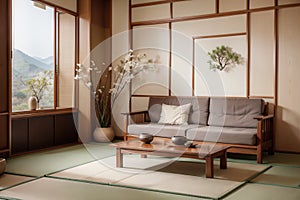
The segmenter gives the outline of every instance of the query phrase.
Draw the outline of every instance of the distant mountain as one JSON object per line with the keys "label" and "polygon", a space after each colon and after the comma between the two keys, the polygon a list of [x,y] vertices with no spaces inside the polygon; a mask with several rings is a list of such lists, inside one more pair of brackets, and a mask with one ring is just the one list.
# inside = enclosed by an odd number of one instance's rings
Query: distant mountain
{"label": "distant mountain", "polygon": [[44,58],[34,57],[35,59],[48,65],[49,65],[53,66],[54,62],[54,57],[52,56],[51,56]]}
{"label": "distant mountain", "polygon": [[[22,76],[25,79],[30,78],[36,76],[37,73],[42,72],[46,70],[51,70],[53,69],[53,65],[45,63],[39,60],[28,55],[20,50],[16,49],[14,50],[13,59],[13,71],[14,77]],[[48,62],[51,59],[47,58],[45,59],[49,59]]]}

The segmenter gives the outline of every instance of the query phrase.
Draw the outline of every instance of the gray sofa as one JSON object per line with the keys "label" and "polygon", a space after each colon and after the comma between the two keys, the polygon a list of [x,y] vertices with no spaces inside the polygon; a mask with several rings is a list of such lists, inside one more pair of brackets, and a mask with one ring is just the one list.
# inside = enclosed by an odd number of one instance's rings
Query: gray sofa
{"label": "gray sofa", "polygon": [[[175,135],[184,136],[197,143],[209,142],[210,143],[217,143],[217,145],[231,146],[228,152],[240,153],[257,155],[257,162],[262,164],[262,156],[264,149],[273,154],[273,115],[265,115],[265,102],[261,99],[236,98],[230,97],[178,97],[170,96],[168,97],[150,97],[149,102],[148,110],[139,112],[125,113],[125,125],[124,140],[135,137],[141,133],[148,133],[158,137],[170,138]],[[162,108],[162,104],[177,105],[191,104],[187,125],[180,125],[158,124],[160,117]]]}

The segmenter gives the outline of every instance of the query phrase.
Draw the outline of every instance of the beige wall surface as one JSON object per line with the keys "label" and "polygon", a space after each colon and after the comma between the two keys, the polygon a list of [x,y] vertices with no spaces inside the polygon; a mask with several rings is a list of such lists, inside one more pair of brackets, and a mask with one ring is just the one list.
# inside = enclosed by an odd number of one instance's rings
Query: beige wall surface
{"label": "beige wall surface", "polygon": [[48,2],[64,8],[70,10],[74,12],[77,12],[77,0],[44,0]]}
{"label": "beige wall surface", "polygon": [[[252,13],[250,15],[250,27],[249,44],[248,44],[247,35],[229,38],[219,38],[200,40],[196,39],[195,55],[192,55],[192,38],[196,36],[202,36],[241,33],[247,31],[247,18],[246,14],[218,17],[207,19],[190,20],[171,23],[172,32],[170,49],[173,53],[170,59],[171,74],[166,74],[165,81],[171,76],[171,86],[172,92],[176,95],[191,95],[192,91],[189,88],[191,84],[192,76],[192,58],[195,57],[196,70],[195,79],[195,95],[213,95],[209,90],[209,81],[214,80],[208,76],[214,76],[219,73],[219,83],[224,84],[225,95],[232,96],[247,96],[247,44],[250,45],[250,75],[249,96],[255,96],[270,97],[265,100],[271,103],[271,112],[273,112],[272,104],[276,103],[274,98],[275,92],[275,81],[278,81],[278,106],[276,110],[276,126],[275,130],[276,150],[285,151],[300,152],[300,112],[298,104],[299,94],[297,88],[300,84],[298,76],[299,70],[297,59],[300,51],[299,47],[300,41],[300,29],[298,21],[300,18],[300,6],[293,8],[279,8],[278,22],[279,72],[278,80],[275,80],[275,25],[274,27],[275,14],[274,10],[268,10]],[[231,46],[244,56],[245,60],[244,64],[235,68],[233,72],[228,73],[222,72],[206,74],[201,73],[206,64],[200,58],[207,56],[207,51],[203,51],[203,48],[209,50],[215,46],[221,44],[227,44]],[[197,15],[197,10],[192,5],[200,4],[200,1],[174,2],[174,17],[191,16]],[[154,20],[167,17],[168,13],[159,13],[161,8],[166,10],[166,4],[162,4],[153,9],[149,6],[144,7],[135,20],[144,21],[149,19]],[[226,12],[246,9],[246,0],[220,0],[220,12]],[[274,0],[250,0],[250,8],[260,8],[274,6]],[[146,108],[148,99],[144,97],[134,97],[132,100],[132,106],[137,110]],[[145,94],[148,89],[153,91],[155,87],[139,87],[135,84],[135,94]],[[206,0],[205,6],[200,9],[199,12],[207,13],[214,9]],[[300,0],[278,0],[279,5],[283,5],[299,3]],[[119,13],[113,13],[113,17],[118,18],[116,24],[128,23],[128,18],[124,16],[124,20],[118,17]],[[153,2],[149,0],[136,0],[132,3],[138,3]],[[185,86],[180,82],[175,80],[183,80],[189,84]],[[129,10],[124,4],[123,10]],[[183,41],[180,37],[187,38]]]}
{"label": "beige wall surface", "polygon": [[274,96],[274,88],[275,56],[275,51],[274,20],[274,11],[267,11],[263,12],[251,13],[251,41],[250,46],[251,44],[250,77],[250,96]]}
{"label": "beige wall surface", "polygon": [[191,16],[197,15],[210,14],[215,12],[215,1],[207,0],[200,0],[202,1],[196,0],[192,0],[190,1],[184,1],[174,2],[173,6],[174,5],[173,9],[174,9],[173,13],[174,17],[178,17]]}
{"label": "beige wall surface", "polygon": [[[128,13],[129,0],[112,0],[112,53],[113,67],[119,63],[119,59],[130,49],[128,40],[130,33],[128,32],[129,22],[128,24],[129,18],[129,11]],[[125,104],[124,102],[129,102],[128,92],[123,92],[116,103],[113,105],[112,114],[112,126],[116,135],[121,136],[123,135],[122,131],[123,123],[123,117],[120,113],[129,111],[128,103]],[[124,88],[124,91],[128,90],[128,88]]]}
{"label": "beige wall surface", "polygon": [[58,50],[59,56],[59,74],[58,103],[58,107],[65,108],[74,107],[73,101],[74,93],[74,79],[75,57],[75,21],[75,17],[69,14],[64,13],[59,15],[60,22],[59,25],[59,52]]}
{"label": "beige wall surface", "polygon": [[284,151],[295,151],[300,152],[300,108],[299,104],[300,94],[299,89],[300,81],[299,77],[300,71],[299,63],[300,41],[300,28],[299,24],[300,14],[300,7],[295,8],[290,8],[279,10],[279,30],[280,28],[279,37],[279,68],[278,91],[279,95],[278,100],[278,104],[276,116],[276,149]]}

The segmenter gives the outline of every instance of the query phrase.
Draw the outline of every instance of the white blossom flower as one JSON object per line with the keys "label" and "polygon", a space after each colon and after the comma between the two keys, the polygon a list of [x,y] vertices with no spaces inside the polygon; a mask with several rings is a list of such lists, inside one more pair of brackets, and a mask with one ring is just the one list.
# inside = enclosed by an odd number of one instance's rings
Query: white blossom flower
{"label": "white blossom flower", "polygon": [[87,82],[86,85],[88,88],[91,88],[92,84],[91,82]]}

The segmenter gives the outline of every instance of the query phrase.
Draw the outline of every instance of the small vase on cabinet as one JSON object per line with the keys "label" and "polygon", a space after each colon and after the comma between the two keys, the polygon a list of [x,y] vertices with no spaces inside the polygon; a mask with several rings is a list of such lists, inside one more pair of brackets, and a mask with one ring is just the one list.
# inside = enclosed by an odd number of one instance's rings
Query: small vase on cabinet
{"label": "small vase on cabinet", "polygon": [[111,142],[114,138],[114,133],[112,127],[102,128],[103,127],[98,127],[94,130],[93,135],[94,141],[99,142]]}
{"label": "small vase on cabinet", "polygon": [[38,108],[38,102],[36,97],[34,96],[30,96],[28,100],[28,109],[31,110],[37,110]]}

